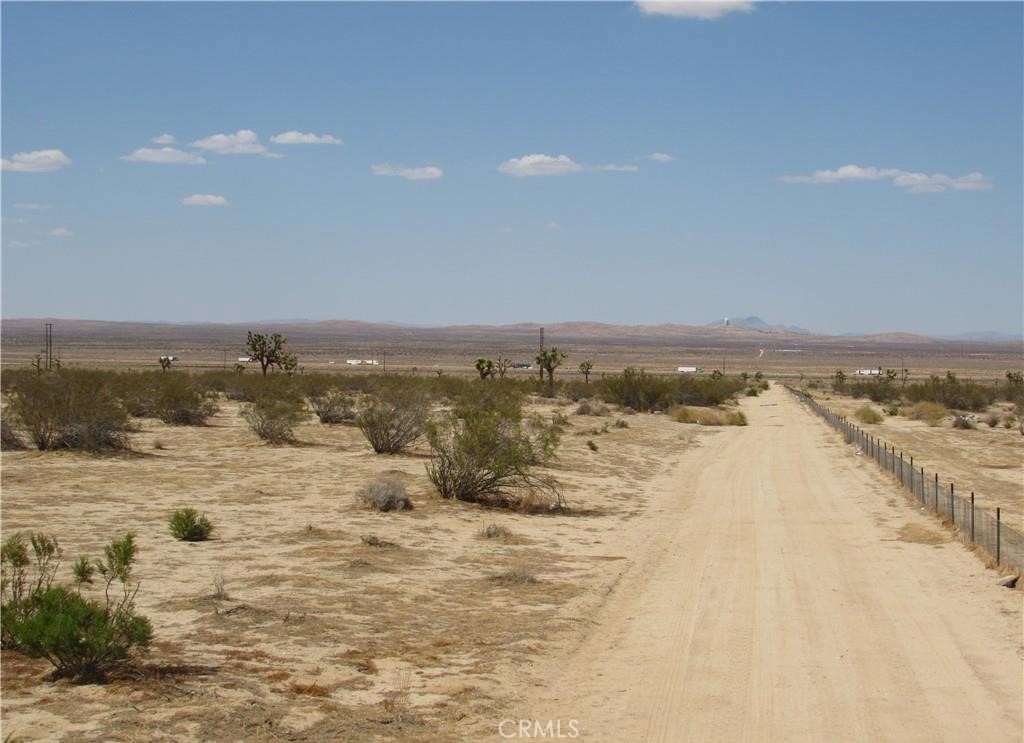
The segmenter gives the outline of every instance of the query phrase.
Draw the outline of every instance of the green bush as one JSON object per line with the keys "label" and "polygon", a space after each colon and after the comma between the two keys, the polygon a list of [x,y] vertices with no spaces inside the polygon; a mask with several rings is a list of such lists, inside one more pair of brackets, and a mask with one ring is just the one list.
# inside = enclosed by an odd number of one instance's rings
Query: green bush
{"label": "green bush", "polygon": [[427,435],[432,451],[431,460],[427,467],[428,477],[442,497],[506,508],[525,508],[528,503],[530,510],[554,510],[565,506],[556,481],[533,472],[533,467],[552,459],[558,440],[558,431],[536,419],[523,420],[521,411],[507,398],[492,401],[489,405],[466,406],[453,410],[440,422],[430,425]]}
{"label": "green bush", "polygon": [[931,376],[927,382],[908,385],[905,391],[907,398],[913,402],[932,402],[941,404],[948,408],[961,410],[982,411],[994,402],[999,393],[999,388],[984,386],[970,380],[961,381],[951,372],[947,372],[946,377]]}
{"label": "green bush", "polygon": [[953,424],[953,428],[965,430],[971,430],[975,429],[975,423],[970,417],[961,415],[954,416]]}
{"label": "green bush", "polygon": [[174,512],[170,517],[169,522],[170,533],[175,539],[192,542],[203,541],[208,539],[213,530],[213,525],[204,514],[200,515],[195,509],[188,507]]}
{"label": "green bush", "polygon": [[215,414],[219,408],[194,381],[184,373],[161,373],[162,380],[156,390],[154,404],[155,415],[166,424],[197,426],[205,425],[207,418]]}
{"label": "green bush", "polygon": [[[110,670],[148,648],[153,634],[149,620],[134,613],[134,600],[139,586],[132,585],[131,573],[136,553],[134,535],[130,533],[112,542],[105,548],[105,559],[90,563],[83,557],[74,564],[73,571],[77,590],[43,581],[31,592],[4,604],[5,631],[15,646],[31,657],[45,658],[55,667],[54,677],[68,677],[80,681],[101,681]],[[80,591],[92,584],[97,574],[101,577],[103,601],[88,599]]]}
{"label": "green bush", "polygon": [[859,421],[866,424],[877,424],[883,422],[883,415],[869,405],[864,405],[857,410],[854,414]]}
{"label": "green bush", "polygon": [[254,402],[243,405],[241,413],[255,434],[270,444],[286,444],[295,442],[294,427],[304,420],[306,414],[301,401],[291,398],[258,397]]}
{"label": "green bush", "polygon": [[412,510],[414,505],[406,492],[404,485],[398,480],[385,478],[372,481],[358,491],[355,498],[360,502],[375,510],[382,512]]}
{"label": "green bush", "polygon": [[109,374],[76,370],[62,370],[54,372],[19,376],[11,394],[10,412],[21,421],[34,445],[42,451],[65,448],[90,450],[123,449],[129,446],[127,437],[128,415],[111,390]]}
{"label": "green bush", "polygon": [[311,408],[322,424],[336,424],[354,421],[356,417],[355,402],[352,396],[340,390],[331,390],[312,394],[307,397]]}
{"label": "green bush", "polygon": [[713,406],[722,404],[734,398],[745,386],[741,379],[722,376],[706,377],[650,375],[643,370],[628,368],[620,375],[613,375],[594,382],[591,386],[599,397],[605,401],[638,411],[664,411],[678,405]]}
{"label": "green bush", "polygon": [[397,454],[403,452],[424,435],[429,417],[430,408],[428,399],[418,390],[392,387],[379,390],[356,418],[356,424],[377,454]]}

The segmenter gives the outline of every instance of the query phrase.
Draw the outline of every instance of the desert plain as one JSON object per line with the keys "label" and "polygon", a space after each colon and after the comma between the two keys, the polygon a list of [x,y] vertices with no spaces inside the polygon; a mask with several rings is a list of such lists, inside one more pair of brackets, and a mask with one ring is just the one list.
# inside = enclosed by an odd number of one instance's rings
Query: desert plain
{"label": "desert plain", "polygon": [[[892,478],[854,450],[785,389],[845,369],[906,364],[917,377],[946,371],[991,382],[1021,365],[1019,346],[919,342],[905,339],[824,341],[747,333],[628,336],[549,328],[548,341],[570,352],[562,375],[592,357],[597,375],[636,366],[668,373],[683,363],[767,375],[770,389],[737,402],[749,425],[708,427],[611,407],[602,416],[578,415],[575,401],[533,397],[533,412],[567,418],[559,454],[547,471],[561,483],[569,509],[555,514],[525,514],[440,499],[424,474],[430,451],[422,442],[402,456],[375,455],[356,427],[306,421],[292,446],[267,446],[249,431],[235,402],[224,400],[207,426],[186,428],[140,418],[128,453],[3,452],[1,534],[43,529],[59,539],[69,562],[130,529],[138,535],[138,610],[154,623],[155,644],[139,661],[99,686],[47,680],[47,663],[3,652],[2,719],[4,740],[479,741],[555,737],[592,741],[1017,741],[1023,729],[1021,593],[996,585],[1002,574],[904,495]],[[292,328],[290,338],[302,362],[320,371],[348,358],[388,356],[388,373],[471,374],[475,356],[503,354],[530,359],[537,328],[496,333],[477,328],[453,333],[328,337]],[[877,431],[1010,512],[1021,525],[1024,436],[1004,427],[964,431],[887,418]],[[59,336],[63,364],[87,367],[152,368],[158,355],[171,352],[198,371],[242,352],[236,328],[203,334],[162,326],[154,332],[105,327]],[[414,502],[413,511],[378,513],[355,501],[357,489],[381,474],[401,480]],[[168,514],[185,505],[202,510],[216,525],[211,541],[177,542],[167,531]],[[26,365],[38,350],[38,332],[4,322],[3,368]],[[850,411],[856,402],[823,391],[822,403]],[[377,367],[349,373],[383,374]]]}

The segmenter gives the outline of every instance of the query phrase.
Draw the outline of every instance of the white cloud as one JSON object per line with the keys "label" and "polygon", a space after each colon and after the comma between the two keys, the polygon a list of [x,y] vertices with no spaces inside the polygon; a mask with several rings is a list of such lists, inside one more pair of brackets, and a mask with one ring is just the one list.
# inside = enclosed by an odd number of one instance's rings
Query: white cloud
{"label": "white cloud", "polygon": [[636,172],[640,169],[637,165],[631,164],[607,164],[605,165],[594,166],[592,169],[596,171],[611,172]]}
{"label": "white cloud", "polygon": [[19,224],[25,224],[26,220],[21,217],[17,217],[3,216],[0,220],[0,224],[6,225]]}
{"label": "white cloud", "polygon": [[6,243],[6,247],[19,249],[22,248],[28,248],[32,246],[28,243],[17,240],[11,240]]}
{"label": "white cloud", "polygon": [[563,175],[584,170],[582,166],[563,154],[556,157],[543,154],[530,154],[519,158],[513,158],[501,163],[498,167],[499,172],[516,177],[547,176]]}
{"label": "white cloud", "polygon": [[52,208],[52,205],[48,203],[22,202],[20,203],[15,203],[14,207],[18,209],[35,210],[43,210]]}
{"label": "white cloud", "polygon": [[181,202],[183,205],[196,206],[216,206],[220,207],[229,205],[226,198],[220,195],[208,194],[193,194],[193,195],[183,198]]}
{"label": "white cloud", "polygon": [[266,147],[260,143],[257,134],[250,130],[240,130],[233,134],[218,133],[192,142],[190,146],[223,155],[244,154],[263,154],[267,153]]}
{"label": "white cloud", "polygon": [[787,183],[827,184],[848,181],[872,181],[889,180],[896,186],[913,193],[942,192],[946,191],[987,190],[993,188],[993,180],[976,171],[959,177],[952,177],[941,173],[931,174],[907,171],[893,168],[864,167],[851,164],[842,166],[834,170],[819,170],[810,175],[781,176],[778,180]]}
{"label": "white cloud", "polygon": [[51,230],[47,233],[51,236],[56,237],[69,237],[73,235],[73,232],[68,229],[63,227],[59,227]]}
{"label": "white cloud", "polygon": [[404,178],[410,180],[423,180],[436,179],[443,176],[443,170],[436,166],[431,166],[409,167],[401,165],[395,166],[388,164],[375,164],[370,167],[373,174],[377,176],[395,176]]}
{"label": "white cloud", "polygon": [[60,149],[49,149],[14,154],[11,160],[1,159],[2,170],[14,172],[51,172],[71,164],[71,160]]}
{"label": "white cloud", "polygon": [[176,137],[169,133],[165,133],[151,139],[154,144],[163,145],[172,145],[177,143]]}
{"label": "white cloud", "polygon": [[714,20],[732,12],[751,12],[754,8],[754,2],[743,0],[695,0],[687,1],[665,0],[639,0],[636,4],[644,15],[665,15],[678,18],[689,18],[701,20]]}
{"label": "white cloud", "polygon": [[657,152],[647,155],[646,158],[648,160],[660,163],[668,163],[674,161],[674,157],[665,153]]}
{"label": "white cloud", "polygon": [[158,149],[150,148],[139,148],[129,155],[121,156],[122,160],[133,162],[141,162],[165,164],[182,164],[201,165],[207,163],[203,157],[171,147],[163,147]]}
{"label": "white cloud", "polygon": [[280,144],[331,144],[340,145],[344,143],[341,139],[328,134],[317,135],[312,133],[304,133],[292,130],[275,135],[270,138],[272,142]]}
{"label": "white cloud", "polygon": [[547,229],[550,231],[555,231],[560,229],[561,225],[555,220],[550,220],[547,225]]}

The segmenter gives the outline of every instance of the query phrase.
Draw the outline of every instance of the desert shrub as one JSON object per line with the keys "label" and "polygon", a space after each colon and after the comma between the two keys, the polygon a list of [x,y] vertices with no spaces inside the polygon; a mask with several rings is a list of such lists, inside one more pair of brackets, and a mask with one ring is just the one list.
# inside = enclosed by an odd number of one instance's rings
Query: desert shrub
{"label": "desert shrub", "polygon": [[996,413],[992,413],[987,416],[986,421],[987,425],[991,428],[994,428],[998,426],[1000,422],[1000,416]]}
{"label": "desert shrub", "polygon": [[589,449],[594,452],[598,452],[599,448],[597,444],[592,440],[587,440],[586,444]]}
{"label": "desert shrub", "polygon": [[856,410],[854,414],[857,419],[862,423],[869,424],[877,424],[883,422],[883,417],[879,412],[869,405],[864,405]]}
{"label": "desert shrub", "polygon": [[322,392],[311,394],[307,398],[311,408],[322,424],[336,424],[355,421],[356,415],[354,397],[340,390],[329,390]]}
{"label": "desert shrub", "polygon": [[517,508],[543,501],[551,511],[564,505],[557,483],[549,477],[535,473],[532,467],[550,460],[558,443],[558,431],[537,419],[523,420],[521,409],[507,399],[494,401],[489,405],[463,406],[452,410],[441,422],[430,425],[427,435],[432,451],[431,460],[427,467],[428,477],[442,497],[500,507]]}
{"label": "desert shrub", "polygon": [[204,541],[208,539],[213,530],[213,525],[204,514],[200,515],[195,509],[188,507],[176,511],[169,517],[169,527],[171,535],[177,540],[193,542]]}
{"label": "desert shrub", "polygon": [[573,380],[564,382],[561,388],[561,394],[573,402],[579,402],[589,397],[592,393],[592,389],[588,383]]}
{"label": "desert shrub", "polygon": [[975,423],[970,417],[962,415],[955,415],[953,421],[953,427],[957,429],[967,430],[971,430],[975,429]]}
{"label": "desert shrub", "polygon": [[214,401],[208,398],[205,392],[185,374],[177,373],[164,373],[156,389],[153,405],[155,416],[164,422],[173,425],[201,426],[206,424],[206,419],[217,412],[218,407]]}
{"label": "desert shrub", "polygon": [[760,393],[760,389],[755,387],[749,387],[744,394],[748,397],[757,397]]}
{"label": "desert shrub", "polygon": [[970,380],[961,381],[951,372],[947,372],[946,377],[931,376],[927,382],[910,384],[906,387],[905,394],[911,402],[930,402],[939,403],[950,409],[982,411],[994,402],[999,392],[998,388],[984,386]]}
{"label": "desert shrub", "polygon": [[14,429],[7,417],[3,417],[0,421],[0,451],[13,451],[22,450],[26,448],[25,444]]}
{"label": "desert shrub", "polygon": [[56,372],[20,377],[11,394],[10,411],[22,423],[34,445],[41,450],[66,448],[92,450],[127,448],[128,415],[113,393],[107,381],[101,374],[76,370],[61,370]]}
{"label": "desert shrub", "polygon": [[746,415],[739,411],[724,411],[712,408],[698,408],[679,406],[672,409],[669,414],[672,419],[680,423],[689,423],[707,426],[719,426],[728,425],[743,426],[747,425]]}
{"label": "desert shrub", "polygon": [[356,499],[371,508],[380,512],[413,510],[413,504],[406,492],[404,485],[398,480],[389,478],[375,480],[367,484],[356,493]]}
{"label": "desert shrub", "polygon": [[885,414],[889,416],[896,416],[900,415],[900,408],[895,405],[890,405],[884,409]]}
{"label": "desert shrub", "polygon": [[629,427],[629,423],[625,419],[619,418],[613,422],[614,427],[620,429],[624,429]]}
{"label": "desert shrub", "polygon": [[376,453],[396,454],[404,451],[425,434],[430,411],[429,402],[426,396],[417,390],[392,388],[380,390],[356,417],[356,424]]}
{"label": "desert shrub", "polygon": [[[29,656],[45,658],[55,667],[54,677],[68,677],[81,681],[101,680],[109,671],[147,648],[152,638],[152,626],[146,618],[134,614],[134,600],[139,586],[132,585],[131,573],[136,553],[134,534],[128,533],[122,539],[113,541],[106,547],[104,559],[89,563],[83,556],[74,564],[73,571],[77,590],[63,585],[44,584],[31,594],[22,597],[16,611],[5,605],[5,616],[14,618],[5,624],[14,644]],[[102,602],[82,596],[82,590],[93,582],[98,573],[101,580]]]}
{"label": "desert shrub", "polygon": [[1015,417],[1011,415],[1008,415],[1003,418],[1002,424],[1005,429],[1012,429],[1016,425],[1017,421]]}
{"label": "desert shrub", "polygon": [[531,569],[526,566],[517,566],[502,573],[491,576],[487,579],[501,585],[533,585],[539,582],[537,576]]}
{"label": "desert shrub", "polygon": [[605,416],[609,414],[609,409],[606,405],[588,400],[583,400],[576,409],[576,415],[589,416]]}
{"label": "desert shrub", "polygon": [[663,376],[649,375],[643,370],[628,368],[620,375],[613,375],[594,382],[591,386],[599,397],[605,401],[640,411],[665,411],[677,405],[711,406],[720,405],[735,397],[745,386],[741,379],[722,376],[711,377]]}
{"label": "desert shrub", "polygon": [[244,405],[241,414],[246,420],[254,433],[269,444],[286,444],[295,442],[294,427],[305,419],[305,411],[300,400],[289,398],[258,397],[254,402]]}
{"label": "desert shrub", "polygon": [[[10,629],[30,614],[34,598],[50,587],[62,556],[62,550],[56,539],[44,533],[30,533],[28,546],[21,532],[11,535],[0,547],[0,642],[6,647],[17,646]],[[34,580],[30,579],[29,569],[34,564]],[[29,545],[33,551],[30,558]]]}
{"label": "desert shrub", "polygon": [[888,378],[852,382],[847,385],[847,393],[856,398],[868,397],[871,401],[878,403],[890,402],[900,397],[900,389],[893,384],[893,380]]}
{"label": "desert shrub", "polygon": [[925,422],[930,426],[938,426],[949,412],[944,405],[932,402],[919,402],[911,408],[909,415],[912,419]]}

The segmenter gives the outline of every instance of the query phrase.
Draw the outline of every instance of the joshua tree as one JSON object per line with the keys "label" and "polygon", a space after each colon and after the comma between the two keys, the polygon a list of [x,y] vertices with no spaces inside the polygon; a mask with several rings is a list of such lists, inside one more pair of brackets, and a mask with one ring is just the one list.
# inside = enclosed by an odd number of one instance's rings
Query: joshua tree
{"label": "joshua tree", "polygon": [[503,379],[509,369],[513,368],[514,364],[512,360],[501,355],[499,355],[495,364],[495,370],[498,377]]}
{"label": "joshua tree", "polygon": [[536,356],[535,361],[538,365],[542,374],[546,373],[548,377],[549,387],[553,389],[553,378],[554,372],[568,356],[556,347],[551,348],[543,350]]}
{"label": "joshua tree", "polygon": [[268,368],[275,365],[283,367],[285,361],[292,363],[295,357],[282,350],[287,339],[279,333],[275,333],[268,337],[261,333],[255,333],[249,330],[246,345],[246,353],[253,359],[260,363],[263,375],[267,374]]}
{"label": "joshua tree", "polygon": [[159,359],[159,363],[163,371],[166,371],[171,368],[172,362],[171,358],[168,356],[161,356]]}
{"label": "joshua tree", "polygon": [[584,375],[586,384],[589,384],[589,375],[593,367],[592,361],[588,359],[580,363],[578,367],[580,373]]}
{"label": "joshua tree", "polygon": [[479,375],[481,380],[485,380],[489,377],[494,376],[496,368],[493,360],[482,358],[476,358],[474,365]]}

